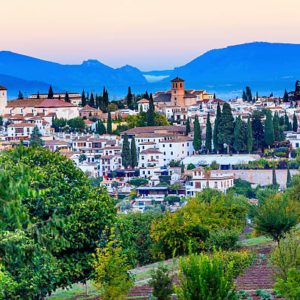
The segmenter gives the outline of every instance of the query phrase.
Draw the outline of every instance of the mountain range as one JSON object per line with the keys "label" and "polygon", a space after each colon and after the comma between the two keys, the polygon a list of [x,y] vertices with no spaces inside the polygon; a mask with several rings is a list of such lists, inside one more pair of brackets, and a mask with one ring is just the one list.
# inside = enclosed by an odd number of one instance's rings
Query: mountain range
{"label": "mountain range", "polygon": [[220,97],[226,98],[240,96],[242,91],[247,85],[251,87],[253,92],[258,91],[266,94],[271,92],[282,95],[285,88],[292,90],[296,80],[300,78],[300,44],[292,44],[257,42],[231,46],[225,48],[211,50],[201,55],[185,65],[169,70],[143,72],[132,66],[127,65],[120,68],[112,68],[96,60],[88,60],[78,65],[66,65],[43,60],[7,51],[0,51],[0,85],[6,86],[10,97],[15,97],[20,89],[25,95],[38,91],[46,93],[50,84],[54,87],[54,91],[74,91],[81,92],[83,88],[87,91],[101,92],[104,86],[108,89],[110,96],[122,96],[126,94],[128,86],[131,86],[133,92],[138,93],[146,91],[153,92],[160,90],[170,89],[170,79],[179,76],[186,81],[185,88],[205,89],[209,92],[215,92]]}

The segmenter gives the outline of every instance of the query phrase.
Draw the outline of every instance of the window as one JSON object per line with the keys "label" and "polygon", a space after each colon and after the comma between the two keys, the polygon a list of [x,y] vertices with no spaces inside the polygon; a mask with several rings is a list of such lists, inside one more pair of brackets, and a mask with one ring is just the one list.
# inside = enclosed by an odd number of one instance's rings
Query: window
{"label": "window", "polygon": [[169,147],[172,147],[172,144],[169,144]]}
{"label": "window", "polygon": [[218,186],[216,181],[215,184],[215,188],[219,187]]}
{"label": "window", "polygon": [[171,155],[173,155],[173,151],[171,151]]}
{"label": "window", "polygon": [[197,182],[196,181],[195,186],[197,189],[201,189],[201,182]]}

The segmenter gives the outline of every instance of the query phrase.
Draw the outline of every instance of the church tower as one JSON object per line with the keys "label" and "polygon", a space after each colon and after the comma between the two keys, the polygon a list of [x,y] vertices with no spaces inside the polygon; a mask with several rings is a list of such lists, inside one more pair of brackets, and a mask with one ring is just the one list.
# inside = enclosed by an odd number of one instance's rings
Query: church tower
{"label": "church tower", "polygon": [[172,105],[184,106],[185,105],[184,100],[185,91],[184,88],[184,80],[178,77],[174,78],[176,79],[171,80],[171,101]]}
{"label": "church tower", "polygon": [[4,87],[0,85],[0,114],[1,116],[5,113],[5,109],[7,105],[7,88]]}

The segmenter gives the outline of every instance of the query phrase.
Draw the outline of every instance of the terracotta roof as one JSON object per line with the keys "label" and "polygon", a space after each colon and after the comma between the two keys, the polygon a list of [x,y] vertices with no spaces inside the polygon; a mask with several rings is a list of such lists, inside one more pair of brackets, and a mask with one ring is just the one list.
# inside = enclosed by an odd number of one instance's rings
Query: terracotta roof
{"label": "terracotta roof", "polygon": [[170,81],[173,82],[184,82],[184,80],[178,77],[177,77],[172,80]]}
{"label": "terracotta roof", "polygon": [[7,88],[3,86],[0,85],[0,90],[7,90]]}
{"label": "terracotta roof", "polygon": [[19,123],[17,124],[11,124],[7,126],[9,127],[34,127],[37,125],[30,123]]}
{"label": "terracotta roof", "polygon": [[34,107],[38,105],[44,101],[44,99],[33,99],[26,98],[22,99],[17,99],[8,101],[7,106],[8,107]]}
{"label": "terracotta roof", "polygon": [[139,99],[138,103],[149,103],[149,100],[148,100],[144,98],[140,100]]}
{"label": "terracotta roof", "polygon": [[95,123],[89,120],[84,120],[84,123],[87,124],[92,124]]}
{"label": "terracotta roof", "polygon": [[150,148],[145,150],[144,150],[139,153],[142,154],[161,154],[163,153],[158,150],[160,149],[154,148]]}
{"label": "terracotta roof", "polygon": [[149,126],[145,127],[138,127],[132,128],[123,132],[122,133],[123,136],[125,133],[130,135],[134,134],[147,133],[159,133],[160,131],[175,132],[185,132],[185,126]]}
{"label": "terracotta roof", "polygon": [[75,107],[75,105],[71,103],[63,101],[64,100],[54,99],[43,99],[43,100],[40,104],[36,105],[36,107],[41,108],[61,107]]}
{"label": "terracotta roof", "polygon": [[96,109],[92,107],[87,104],[87,105],[84,106],[80,111],[80,112],[89,111],[96,111]]}

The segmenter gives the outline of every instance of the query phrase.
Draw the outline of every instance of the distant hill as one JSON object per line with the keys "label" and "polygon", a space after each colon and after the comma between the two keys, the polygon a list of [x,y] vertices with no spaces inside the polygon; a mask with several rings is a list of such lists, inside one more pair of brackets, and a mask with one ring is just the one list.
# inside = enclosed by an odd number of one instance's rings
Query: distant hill
{"label": "distant hill", "polygon": [[[24,89],[20,86],[20,80],[30,81],[28,90],[42,90],[46,92],[48,88],[39,88],[43,83],[47,85],[51,84],[61,90],[81,92],[83,88],[87,91],[101,92],[104,86],[108,89],[111,98],[115,96],[126,95],[128,86],[131,86],[133,92],[138,93],[146,91],[153,92],[170,88],[170,79],[178,76],[184,78],[186,88],[205,89],[209,92],[216,92],[218,97],[225,98],[240,96],[246,85],[250,86],[253,92],[259,91],[260,95],[272,92],[282,96],[284,89],[293,90],[296,79],[300,79],[300,44],[288,44],[276,43],[254,42],[208,51],[185,65],[172,70],[143,72],[129,65],[119,68],[112,68],[96,60],[88,60],[79,65],[64,65],[6,51],[0,52],[0,74],[16,77],[16,81],[10,81],[10,86],[12,90]],[[0,77],[0,84],[5,85],[2,81]]]}
{"label": "distant hill", "polygon": [[89,91],[94,91],[98,92],[102,91],[104,86],[115,93],[126,93],[129,85],[142,85],[147,83],[146,79],[138,69],[127,65],[123,67],[115,69],[105,65],[96,60],[91,60],[85,61],[80,65],[65,65],[51,62],[7,51],[0,51],[0,73],[22,79],[33,81],[39,81],[46,82],[65,90],[81,92],[83,88]]}
{"label": "distant hill", "polygon": [[[186,86],[192,88],[205,88],[209,90],[223,93],[239,93],[247,85],[251,86],[253,91],[272,92],[283,93],[285,87],[290,89],[294,87],[295,80],[300,79],[300,44],[290,44],[256,42],[226,47],[226,48],[212,50],[205,53],[183,66],[174,69],[170,77],[182,77],[186,82]],[[166,81],[170,79],[170,78],[164,80]]]}

